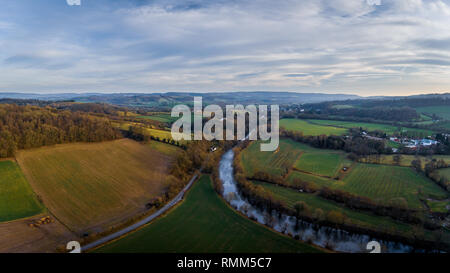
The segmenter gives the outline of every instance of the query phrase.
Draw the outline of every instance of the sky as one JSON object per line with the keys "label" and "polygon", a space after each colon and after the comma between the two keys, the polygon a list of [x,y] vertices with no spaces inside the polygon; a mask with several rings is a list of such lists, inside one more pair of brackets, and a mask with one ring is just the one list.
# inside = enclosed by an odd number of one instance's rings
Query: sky
{"label": "sky", "polygon": [[[273,91],[343,93],[365,96],[374,95],[400,95],[450,92],[450,0],[277,0],[190,0],[184,1],[170,0],[16,0],[2,1],[0,11],[0,92],[56,93],[77,92],[140,92],[144,93],[165,92]],[[82,5],[68,5],[78,1]]]}

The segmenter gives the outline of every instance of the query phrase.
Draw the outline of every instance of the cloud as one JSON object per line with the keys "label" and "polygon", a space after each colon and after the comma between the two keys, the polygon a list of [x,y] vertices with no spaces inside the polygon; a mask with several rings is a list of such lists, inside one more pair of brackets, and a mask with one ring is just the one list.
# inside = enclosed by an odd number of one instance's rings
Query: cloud
{"label": "cloud", "polygon": [[349,92],[365,95],[379,93],[390,94],[435,91],[449,86],[450,78],[446,69],[450,59],[450,15],[450,7],[447,1],[393,0],[335,0],[273,1],[265,0],[205,1],[195,0],[113,1],[99,0],[95,1],[83,1],[81,6],[73,7],[53,1],[44,1],[40,5],[12,2],[0,11],[0,30],[2,34],[0,58],[0,91],[59,92],[140,92],[249,90]]}

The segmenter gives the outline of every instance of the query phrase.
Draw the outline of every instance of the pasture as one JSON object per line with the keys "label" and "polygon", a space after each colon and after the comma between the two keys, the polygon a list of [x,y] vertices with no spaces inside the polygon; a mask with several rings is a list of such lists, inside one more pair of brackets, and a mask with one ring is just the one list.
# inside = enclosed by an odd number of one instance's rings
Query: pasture
{"label": "pasture", "polygon": [[448,200],[444,201],[426,200],[427,204],[432,212],[439,213],[446,213],[450,212],[450,201]]}
{"label": "pasture", "polygon": [[450,168],[444,168],[446,169],[442,169],[438,170],[439,175],[446,178],[450,181]]}
{"label": "pasture", "polygon": [[416,111],[421,113],[430,114],[434,114],[444,119],[449,120],[450,120],[450,107],[446,106],[428,106],[424,107],[420,107],[416,108]]}
{"label": "pasture", "polygon": [[[382,203],[395,202],[402,202],[410,208],[420,209],[424,208],[418,196],[444,198],[448,195],[433,182],[424,176],[407,167],[378,164],[355,163],[349,160],[344,152],[332,150],[317,149],[305,144],[295,142],[289,139],[281,139],[279,150],[272,152],[260,152],[258,142],[254,142],[240,154],[243,168],[247,176],[251,177],[256,171],[261,170],[274,175],[283,176],[287,175],[286,180],[291,183],[296,180],[313,183],[321,187],[324,186],[349,192],[358,195],[365,196]],[[403,156],[401,162],[404,166],[410,166],[414,156]],[[379,157],[385,160],[387,164],[392,160],[392,156]],[[346,173],[342,172],[344,166],[349,168]],[[439,156],[435,158],[449,158]],[[424,156],[423,165],[426,162]]]}
{"label": "pasture", "polygon": [[[98,143],[85,143],[67,144],[22,151],[17,154],[17,159],[25,175],[35,191],[40,195],[47,208],[64,224],[77,233],[96,231],[101,231],[123,221],[136,214],[145,211],[145,204],[151,199],[162,194],[167,186],[168,170],[174,158],[153,148],[149,145],[142,144],[128,139],[123,139],[115,141]],[[168,145],[160,143],[155,145]]]}
{"label": "pasture", "polygon": [[36,227],[30,227],[29,225],[31,222],[39,220],[40,218],[48,216],[48,214],[40,214],[30,217],[9,222],[0,223],[0,253],[52,253],[56,252],[58,246],[63,245],[72,240],[77,240],[76,236],[57,220],[52,218],[54,222]]}
{"label": "pasture", "polygon": [[297,119],[280,119],[280,127],[284,127],[287,130],[302,132],[306,136],[330,135],[341,135],[345,134],[348,130],[344,128],[340,128],[332,126],[326,126],[312,123],[305,120]]}
{"label": "pasture", "polygon": [[326,176],[334,178],[338,176],[340,171],[345,167],[349,168],[353,164],[347,157],[345,153],[326,150],[315,149],[313,152],[306,152],[302,154],[295,164],[295,168],[299,170],[314,174],[318,174],[322,176]]}
{"label": "pasture", "polygon": [[368,131],[373,131],[377,130],[382,131],[389,135],[395,135],[393,134],[403,133],[410,136],[425,137],[433,134],[433,131],[429,130],[414,128],[399,127],[385,124],[374,123],[358,122],[345,121],[331,120],[317,120],[311,119],[307,121],[315,125],[327,126],[334,126],[347,129],[354,128],[362,128]]}
{"label": "pasture", "polygon": [[39,202],[37,197],[17,164],[10,160],[0,161],[0,222],[10,221],[35,215],[40,213],[45,210],[44,206]]}
{"label": "pasture", "polygon": [[143,116],[138,116],[135,118],[148,119],[165,123],[170,123],[174,122],[179,118],[171,117],[171,114],[167,113],[155,113],[155,114]]}
{"label": "pasture", "polygon": [[[113,123],[113,126],[122,130],[128,130],[132,126],[142,127],[144,131],[143,133],[156,139],[162,140],[166,139],[167,140],[173,140],[171,131],[162,130],[151,128],[146,126],[141,123],[133,122],[123,122],[121,123]],[[181,139],[180,143],[184,143],[186,141],[182,140]]]}
{"label": "pasture", "polygon": [[246,176],[253,176],[254,173],[259,170],[275,175],[283,176],[292,168],[302,171],[320,175],[321,176],[335,177],[344,166],[350,166],[352,162],[346,158],[346,154],[344,152],[332,150],[318,149],[302,143],[296,142],[290,139],[280,139],[279,148],[273,152],[260,152],[260,141],[252,142],[241,154],[241,159]]}
{"label": "pasture", "polygon": [[395,231],[404,233],[412,229],[409,225],[395,221],[391,218],[378,216],[367,212],[363,212],[350,209],[331,201],[326,200],[313,194],[303,193],[290,189],[267,183],[254,181],[252,182],[261,186],[266,190],[272,193],[275,199],[285,202],[289,207],[293,209],[296,202],[301,201],[305,202],[311,209],[312,214],[316,208],[320,208],[324,212],[324,216],[331,211],[339,211],[348,217],[351,223],[363,227],[365,227],[377,230],[388,227],[394,229]]}
{"label": "pasture", "polygon": [[106,245],[97,250],[97,252],[110,253],[127,253],[131,252],[138,253],[279,253],[320,252],[316,248],[276,233],[252,221],[236,212],[226,204],[224,200],[219,197],[213,189],[209,176],[202,176],[193,186],[182,203],[165,215],[139,230],[126,236],[119,240]]}
{"label": "pasture", "polygon": [[405,200],[408,207],[418,209],[423,207],[419,199],[419,194],[426,196],[431,196],[444,198],[448,195],[442,189],[433,182],[421,174],[417,173],[410,168],[404,167],[370,164],[357,164],[343,180],[335,183],[333,187],[359,195],[368,197],[376,201],[385,203],[398,201],[400,197]]}
{"label": "pasture", "polygon": [[433,160],[438,160],[442,159],[448,164],[450,164],[450,156],[444,155],[422,156],[410,155],[406,155],[402,154],[400,155],[400,160],[397,164],[394,159],[395,155],[390,155],[372,156],[368,156],[361,159],[361,162],[368,163],[382,164],[391,165],[397,165],[407,167],[412,167],[412,161],[418,159],[422,162],[422,168],[424,168],[426,164]]}
{"label": "pasture", "polygon": [[277,150],[272,152],[260,152],[260,141],[256,141],[250,144],[241,154],[241,159],[243,166],[243,168],[247,176],[253,176],[258,171],[262,171],[267,172],[273,175],[277,175],[281,176],[287,173],[287,172],[294,164],[302,151],[301,147],[306,146],[289,139],[281,139]]}

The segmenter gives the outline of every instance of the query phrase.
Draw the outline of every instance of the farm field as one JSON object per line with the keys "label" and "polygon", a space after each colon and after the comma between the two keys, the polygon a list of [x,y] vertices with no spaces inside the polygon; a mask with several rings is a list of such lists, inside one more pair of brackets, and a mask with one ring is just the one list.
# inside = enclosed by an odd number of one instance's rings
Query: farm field
{"label": "farm field", "polygon": [[[424,168],[427,163],[434,159],[438,160],[442,159],[443,160],[448,164],[450,164],[450,156],[444,155],[434,155],[429,157],[425,156],[405,155],[402,154],[400,158],[399,166],[411,167],[412,165],[412,161],[416,159],[420,159],[422,163],[422,167]],[[361,162],[368,163],[373,163],[390,165],[394,165],[396,164],[394,160],[394,155],[382,155],[377,158],[378,157],[365,157],[367,158],[361,160]]]}
{"label": "farm field", "polygon": [[30,223],[48,215],[49,214],[39,214],[32,217],[8,222],[0,223],[0,244],[0,253],[53,253],[57,251],[58,246],[65,246],[66,243],[72,240],[76,240],[76,237],[66,227],[56,220],[49,224],[39,226],[39,228],[29,226]]}
{"label": "farm field", "polygon": [[441,125],[441,126],[446,129],[449,130],[450,130],[450,122],[448,122]]}
{"label": "farm field", "polygon": [[171,123],[177,120],[178,118],[171,117],[171,115],[167,113],[160,113],[158,114],[142,116],[137,116],[137,118],[148,119],[149,119],[161,122],[167,123]]}
{"label": "farm field", "polygon": [[[354,163],[347,159],[345,153],[339,151],[318,149],[287,139],[281,139],[279,151],[263,154],[259,150],[258,142],[254,142],[240,154],[243,168],[247,176],[251,176],[257,170],[263,170],[272,174],[282,176],[287,174],[286,181],[291,182],[298,180],[345,191],[370,198],[384,203],[389,202],[402,202],[410,208],[421,209],[423,205],[419,199],[419,190],[426,197],[446,198],[447,194],[432,181],[408,167],[376,164]],[[345,173],[339,173],[344,166],[351,168]],[[409,164],[413,157],[405,158],[405,164]],[[331,179],[339,176],[339,180]],[[277,165],[278,161],[283,163]]]}
{"label": "farm field", "polygon": [[399,198],[403,198],[406,202],[409,208],[421,209],[422,205],[419,199],[419,189],[426,196],[433,196],[444,199],[447,195],[440,187],[424,176],[415,172],[411,168],[404,167],[369,164],[357,164],[342,181],[337,181],[334,187],[350,192],[384,202],[384,203],[394,201]]}
{"label": "farm field", "polygon": [[349,166],[353,163],[346,158],[346,154],[340,151],[320,149],[314,148],[306,144],[300,143],[286,138],[280,140],[279,149],[273,152],[265,152],[262,154],[260,150],[260,142],[252,142],[241,154],[242,163],[247,176],[252,176],[256,171],[261,170],[268,172],[274,175],[284,175],[292,168],[306,172],[332,177],[337,176],[339,171],[345,166]]}
{"label": "farm field", "polygon": [[450,168],[444,168],[446,169],[442,169],[438,170],[438,172],[440,175],[445,177],[450,180]]}
{"label": "farm field", "polygon": [[[154,114],[150,114],[141,116],[137,116],[136,118],[147,119],[167,123],[172,123],[179,119],[178,117],[173,117],[172,118],[171,113],[156,113]],[[194,115],[195,116],[199,116],[203,118],[202,115],[196,115],[193,113],[191,113],[191,122],[193,122]]]}
{"label": "farm field", "polygon": [[40,213],[45,210],[44,206],[38,201],[37,197],[17,164],[9,159],[4,161],[0,161],[0,222],[10,221],[35,215]]}
{"label": "farm field", "polygon": [[359,195],[368,197],[376,201],[385,202],[396,202],[400,198],[404,199],[409,208],[419,209],[423,207],[419,199],[418,192],[420,188],[425,196],[433,196],[441,198],[445,198],[446,194],[443,190],[427,178],[406,167],[358,163],[354,165],[342,180],[336,180],[299,172],[291,172],[287,179],[288,182],[292,182],[296,179],[302,181],[313,183],[319,185],[342,190]]}
{"label": "farm field", "polygon": [[295,168],[299,170],[307,172],[324,176],[333,177],[337,177],[340,171],[345,167],[349,168],[352,164],[352,161],[348,159],[345,153],[326,150],[318,150],[319,151],[310,152],[306,152],[302,154],[295,164]]}
{"label": "farm field", "polygon": [[380,130],[384,132],[389,135],[392,135],[399,132],[404,132],[408,134],[408,135],[422,137],[428,136],[433,134],[433,131],[429,130],[413,128],[408,128],[402,127],[400,128],[395,126],[384,124],[373,123],[357,122],[346,121],[330,120],[319,120],[309,119],[308,122],[319,125],[326,126],[333,126],[345,128],[349,129],[350,128],[362,128],[369,131]]}
{"label": "farm field", "polygon": [[[127,139],[116,140],[116,141],[97,143],[85,143],[67,144],[22,151],[17,154],[17,159],[25,175],[35,191],[40,195],[47,208],[64,224],[77,233],[98,232],[110,227],[136,214],[145,210],[145,205],[150,199],[163,193],[166,186],[167,173],[173,158],[149,146]],[[168,145],[160,143],[154,145]]]}
{"label": "farm field", "polygon": [[317,184],[317,185],[322,187],[323,186],[332,187],[336,181],[332,179],[315,175],[305,173],[296,171],[292,171],[288,176],[287,178],[287,182],[291,183],[296,180],[312,183]]}
{"label": "farm field", "polygon": [[[242,163],[247,176],[253,176],[257,171],[261,170],[276,175],[284,175],[288,169],[292,167],[303,150],[300,147],[306,146],[288,139],[281,139],[279,145],[279,149],[273,152],[260,152],[260,143],[259,141],[251,143],[241,154]],[[261,157],[261,153],[265,154]]]}
{"label": "farm field", "polygon": [[339,211],[348,217],[352,223],[362,227],[366,227],[374,229],[394,229],[395,231],[404,233],[410,231],[411,229],[410,225],[395,221],[388,217],[377,216],[372,214],[349,209],[334,202],[326,200],[313,194],[303,193],[290,189],[278,186],[273,184],[254,181],[252,182],[273,193],[275,198],[284,202],[293,209],[296,202],[301,201],[305,202],[311,209],[311,214],[315,208],[319,208],[324,212],[324,216],[331,211]]}
{"label": "farm field", "polygon": [[416,111],[422,113],[432,114],[436,114],[438,116],[447,120],[450,120],[450,107],[446,106],[429,106],[425,107],[420,107],[416,108]]}
{"label": "farm field", "polygon": [[[121,129],[122,130],[128,130],[132,126],[139,126],[143,127],[144,131],[148,136],[152,136],[161,140],[167,139],[168,140],[172,140],[172,136],[171,131],[162,130],[146,127],[143,124],[139,123],[128,122],[124,122],[122,123],[115,123],[114,126]],[[184,143],[186,141],[182,140],[181,139],[180,143]]]}
{"label": "farm field", "polygon": [[202,176],[193,186],[182,203],[166,215],[141,229],[117,241],[111,243],[100,248],[96,252],[111,253],[126,253],[130,252],[139,253],[187,253],[272,253],[320,252],[316,248],[276,233],[242,216],[231,209],[214,191],[209,176]]}
{"label": "farm field", "polygon": [[297,119],[280,119],[280,127],[283,127],[288,130],[303,132],[303,135],[307,136],[309,135],[313,136],[324,135],[341,135],[345,134],[348,130],[344,128],[340,128],[331,126],[327,126],[316,124],[311,123],[305,120]]}
{"label": "farm field", "polygon": [[448,213],[450,210],[450,201],[438,201],[426,200],[427,204],[432,212],[443,213]]}

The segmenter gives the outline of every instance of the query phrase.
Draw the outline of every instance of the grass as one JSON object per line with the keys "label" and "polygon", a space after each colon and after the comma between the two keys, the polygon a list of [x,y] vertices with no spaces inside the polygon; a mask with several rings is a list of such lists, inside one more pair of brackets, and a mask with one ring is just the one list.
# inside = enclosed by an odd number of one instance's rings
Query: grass
{"label": "grass", "polygon": [[178,118],[174,117],[171,117],[171,114],[160,113],[158,114],[143,116],[137,116],[137,118],[148,119],[160,122],[169,123],[175,122]]}
{"label": "grass", "polygon": [[382,217],[371,214],[353,210],[337,204],[337,203],[323,199],[313,194],[303,193],[290,189],[267,183],[254,181],[254,183],[262,186],[267,190],[273,193],[274,197],[278,200],[284,201],[287,205],[293,209],[296,202],[303,201],[312,209],[312,213],[316,207],[322,209],[325,215],[330,211],[339,211],[348,217],[352,223],[362,227],[368,227],[376,230],[382,227],[387,227],[403,233],[410,230],[410,226],[393,220],[388,217]]}
{"label": "grass", "polygon": [[345,134],[348,130],[344,128],[339,128],[331,126],[325,126],[311,123],[307,121],[299,119],[280,119],[280,127],[283,127],[288,130],[296,131],[301,132],[306,136],[311,135],[311,136],[326,135],[341,135]]}
{"label": "grass", "polygon": [[[444,155],[434,155],[430,157],[423,156],[407,155],[399,155],[401,156],[399,164],[401,166],[407,167],[411,167],[412,165],[411,166],[412,161],[416,159],[420,159],[422,163],[422,167],[426,167],[424,166],[429,162],[434,159],[438,160],[442,159],[443,160],[448,164],[450,164],[450,156]],[[366,159],[362,160],[367,163],[374,163],[390,165],[397,165],[394,161],[394,156],[396,155],[382,155],[379,157],[367,157]]]}
{"label": "grass", "polygon": [[345,153],[326,150],[319,151],[312,152],[305,152],[299,159],[295,164],[295,168],[297,169],[315,174],[319,174],[323,176],[334,177],[338,176],[339,172],[344,167],[350,167],[353,163],[347,158]]}
{"label": "grass", "polygon": [[332,187],[333,185],[336,181],[332,179],[319,176],[300,172],[294,171],[292,172],[291,172],[287,178],[287,182],[292,182],[296,179],[301,181],[308,182],[316,184],[320,186],[323,186]]}
{"label": "grass", "polygon": [[[259,147],[259,142],[254,142],[241,153],[241,161],[246,175],[251,176],[259,170],[280,176],[288,175],[285,180],[292,183],[295,179],[345,191],[358,195],[365,196],[382,203],[397,202],[403,198],[409,208],[419,209],[424,208],[419,198],[419,191],[426,197],[446,198],[447,194],[440,187],[424,176],[407,167],[377,164],[355,163],[347,159],[346,154],[340,151],[320,149],[314,148],[305,144],[295,142],[289,139],[281,139],[279,150],[272,152],[260,152]],[[413,156],[403,156],[401,163],[409,166],[414,158]],[[344,166],[351,167],[346,173],[339,172]],[[387,162],[394,160],[387,156],[383,159]],[[331,179],[339,177],[339,180]]]}
{"label": "grass", "polygon": [[416,108],[416,111],[422,113],[431,114],[435,114],[438,116],[447,120],[450,120],[450,107],[448,106],[428,106],[424,107],[420,107]]}
{"label": "grass", "polygon": [[166,144],[156,141],[151,141],[146,145],[148,146],[152,149],[168,156],[172,157],[176,155],[180,152],[180,148],[179,148],[175,146]]}
{"label": "grass", "polygon": [[142,253],[275,253],[320,252],[311,246],[297,241],[291,238],[276,233],[254,222],[232,210],[214,191],[209,176],[202,176],[193,186],[186,197],[183,203],[166,215],[141,229],[119,240],[102,247],[96,252],[111,253],[126,253],[131,252]]}
{"label": "grass", "polygon": [[427,204],[432,212],[444,213],[448,213],[450,210],[450,201],[436,201],[426,200]]}
{"label": "grass", "polygon": [[284,175],[288,169],[292,167],[303,150],[298,148],[305,146],[301,144],[288,139],[281,139],[278,150],[271,152],[260,152],[260,141],[254,142],[246,149],[241,154],[242,162],[245,171],[248,176],[253,176],[257,171],[261,170],[274,175]]}
{"label": "grass", "polygon": [[350,109],[355,107],[351,105],[333,105],[332,108],[335,109],[341,110],[344,109]]}
{"label": "grass", "polygon": [[[173,140],[171,131],[161,130],[147,127],[141,123],[125,122],[121,122],[123,123],[113,123],[113,126],[121,129],[122,130],[129,130],[130,126],[140,126],[144,128],[144,133],[155,138],[159,138],[159,140],[165,140],[163,139],[172,140],[172,138]],[[180,143],[185,143],[185,140],[181,140]]]}
{"label": "grass", "polygon": [[421,209],[422,205],[419,199],[419,189],[426,196],[432,196],[445,198],[447,195],[440,187],[422,175],[417,173],[410,168],[404,167],[370,164],[357,164],[342,181],[337,181],[333,187],[337,188],[383,202],[388,202],[394,199],[403,198],[405,199],[409,208]]}
{"label": "grass", "polygon": [[[158,196],[164,192],[167,185],[168,168],[173,160],[173,155],[169,156],[148,145],[140,144],[127,138],[111,142],[67,144],[22,151],[17,155],[17,159],[28,180],[36,192],[41,196],[46,207],[61,221],[71,229],[79,233],[101,231],[130,217],[145,210],[145,204],[152,198]],[[167,145],[162,143],[153,145]]]}
{"label": "grass", "polygon": [[438,170],[439,175],[445,177],[450,181],[450,168],[444,168],[446,169],[442,169]]}
{"label": "grass", "polygon": [[44,211],[44,206],[39,202],[37,198],[18,165],[14,162],[9,160],[4,161],[0,161],[0,222],[9,221],[32,216],[40,213]]}
{"label": "grass", "polygon": [[412,136],[419,136],[423,137],[428,136],[433,134],[433,131],[429,130],[414,128],[399,127],[385,124],[374,123],[358,122],[345,121],[329,120],[314,120],[312,119],[307,121],[315,125],[329,126],[334,126],[344,128],[363,128],[364,130],[371,131],[379,130],[384,132],[389,135],[393,135],[397,133],[402,132]]}

